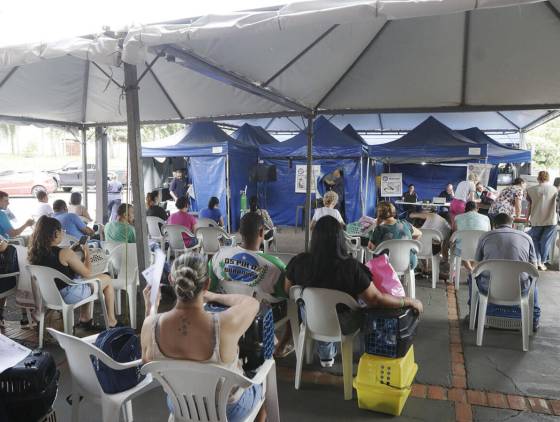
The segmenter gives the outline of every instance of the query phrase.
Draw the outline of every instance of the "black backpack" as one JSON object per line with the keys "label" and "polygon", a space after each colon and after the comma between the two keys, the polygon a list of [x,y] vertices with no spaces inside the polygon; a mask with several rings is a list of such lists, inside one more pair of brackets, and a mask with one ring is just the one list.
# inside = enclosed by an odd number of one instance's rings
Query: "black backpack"
{"label": "black backpack", "polygon": [[[141,358],[141,349],[140,340],[131,327],[115,327],[104,331],[99,334],[95,342],[95,346],[99,348],[114,360],[121,363],[130,362]],[[97,377],[104,392],[108,394],[112,394],[124,391],[133,387],[143,380],[145,376],[140,374],[140,366],[123,370],[115,370],[110,368],[99,360],[99,359],[92,357],[92,361]]]}
{"label": "black backpack", "polygon": [[[0,253],[0,274],[7,274],[19,271],[19,266],[18,262],[17,251],[15,247],[11,245],[8,245],[5,251]],[[0,293],[8,291],[16,286],[16,276],[0,279]]]}

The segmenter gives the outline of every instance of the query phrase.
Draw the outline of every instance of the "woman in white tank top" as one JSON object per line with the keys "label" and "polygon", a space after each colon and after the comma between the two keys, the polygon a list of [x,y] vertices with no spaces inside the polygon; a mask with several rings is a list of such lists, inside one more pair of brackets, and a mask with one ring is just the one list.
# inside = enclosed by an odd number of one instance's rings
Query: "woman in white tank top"
{"label": "woman in white tank top", "polygon": [[[150,290],[148,286],[144,291],[144,298],[146,305],[146,315],[141,334],[142,358],[144,362],[169,359],[184,360],[216,364],[241,374],[243,373],[239,359],[238,341],[252,323],[259,310],[259,302],[252,297],[239,295],[216,294],[208,292],[209,280],[207,269],[207,260],[200,254],[183,254],[174,261],[170,277],[177,296],[176,305],[169,311],[157,315],[157,303],[154,307],[150,302]],[[237,388],[231,392],[227,407],[227,417],[230,422],[241,421],[262,398],[262,386],[258,385],[245,389]],[[204,302],[215,302],[228,306],[227,310],[215,314],[204,311]],[[265,421],[266,416],[265,406],[262,406],[256,421]],[[172,411],[171,403],[168,399],[168,405]]]}

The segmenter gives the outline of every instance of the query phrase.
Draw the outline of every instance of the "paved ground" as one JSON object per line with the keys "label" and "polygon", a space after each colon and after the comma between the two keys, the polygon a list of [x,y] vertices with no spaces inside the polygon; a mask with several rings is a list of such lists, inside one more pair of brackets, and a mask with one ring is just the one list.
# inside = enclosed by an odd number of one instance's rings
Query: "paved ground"
{"label": "paved ground", "polygon": [[[344,402],[341,381],[341,366],[339,361],[330,371],[321,370],[317,362],[304,368],[302,387],[298,392],[293,388],[293,371],[296,359],[292,356],[278,362],[278,384],[281,416],[283,421],[354,421],[377,420],[412,421],[547,421],[560,420],[560,402],[560,369],[558,363],[560,348],[559,322],[556,316],[560,301],[560,281],[558,272],[542,272],[539,284],[542,312],[541,328],[532,341],[530,351],[525,353],[521,349],[521,337],[519,332],[486,331],[483,347],[474,346],[474,336],[461,321],[468,312],[466,305],[466,288],[463,284],[457,295],[453,287],[438,283],[438,289],[431,289],[428,279],[418,279],[417,295],[424,303],[425,309],[415,342],[415,354],[419,369],[411,395],[401,417],[393,417],[358,409],[356,398]],[[135,400],[133,404],[136,421],[165,421],[167,416],[162,389],[157,389]],[[52,344],[49,349],[54,354],[62,376],[59,392],[55,405],[58,421],[70,421],[70,407],[64,402],[70,388],[68,369],[63,352]],[[279,247],[280,252],[296,252],[303,249],[303,233],[286,228],[280,230]],[[100,409],[84,400],[80,421],[100,421]],[[13,337],[22,334],[15,323],[11,323],[8,334]],[[30,346],[36,336],[28,330],[23,337]],[[19,319],[19,314],[10,311],[8,319]],[[359,349],[354,358],[359,360]]]}

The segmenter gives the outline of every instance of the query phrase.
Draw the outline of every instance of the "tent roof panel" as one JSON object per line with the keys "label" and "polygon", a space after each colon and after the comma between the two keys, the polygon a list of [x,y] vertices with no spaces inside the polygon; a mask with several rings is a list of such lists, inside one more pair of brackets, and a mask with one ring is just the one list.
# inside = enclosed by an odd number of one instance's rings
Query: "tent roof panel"
{"label": "tent roof panel", "polygon": [[260,145],[272,144],[276,144],[279,142],[273,136],[269,134],[266,130],[259,126],[253,126],[246,123],[241,126],[241,127],[231,134],[231,137],[245,144],[249,144],[257,147]]}

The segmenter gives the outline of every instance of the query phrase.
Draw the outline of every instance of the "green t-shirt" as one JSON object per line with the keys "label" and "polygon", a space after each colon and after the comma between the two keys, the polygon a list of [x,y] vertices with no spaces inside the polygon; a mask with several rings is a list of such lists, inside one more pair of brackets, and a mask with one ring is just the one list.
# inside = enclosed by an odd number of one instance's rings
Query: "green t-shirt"
{"label": "green t-shirt", "polygon": [[239,246],[222,248],[218,253],[214,255],[208,265],[211,282],[210,290],[215,291],[219,290],[219,284],[221,280],[242,282],[251,286],[258,286],[264,292],[278,298],[287,298],[284,288],[285,272],[285,264],[277,257],[265,254],[260,252],[247,250]]}
{"label": "green t-shirt", "polygon": [[131,224],[124,223],[117,221],[112,221],[107,224],[104,229],[105,237],[107,241],[126,243],[135,243],[135,229]]}

